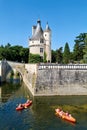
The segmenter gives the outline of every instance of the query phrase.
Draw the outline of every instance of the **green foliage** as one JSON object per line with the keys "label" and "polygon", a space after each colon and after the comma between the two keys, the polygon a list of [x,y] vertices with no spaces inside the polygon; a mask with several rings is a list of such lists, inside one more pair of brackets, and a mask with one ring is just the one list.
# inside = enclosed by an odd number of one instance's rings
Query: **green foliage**
{"label": "green foliage", "polygon": [[81,59],[80,52],[80,47],[79,43],[77,43],[74,45],[73,56],[73,57],[75,61],[79,61]]}
{"label": "green foliage", "polygon": [[61,63],[62,63],[63,58],[63,54],[62,49],[64,48],[60,47],[57,51],[56,49],[56,62]]}
{"label": "green foliage", "polygon": [[51,52],[52,58],[51,60],[53,64],[54,63],[56,62],[56,51],[52,50]]}
{"label": "green foliage", "polygon": [[44,54],[44,63],[48,62],[47,61],[46,58],[47,56],[45,51]]}
{"label": "green foliage", "polygon": [[87,64],[87,33],[85,33],[85,37],[84,42],[85,46],[83,50],[84,54],[83,59],[85,64],[86,62]]}
{"label": "green foliage", "polygon": [[74,61],[79,61],[83,59],[84,52],[83,51],[83,50],[85,46],[85,37],[86,37],[85,33],[81,33],[80,35],[76,37],[75,42],[75,43],[73,51],[73,57]]}
{"label": "green foliage", "polygon": [[68,43],[66,43],[65,46],[63,56],[63,63],[67,64],[68,62],[69,64],[70,58],[70,51]]}
{"label": "green foliage", "polygon": [[[75,63],[87,63],[87,33],[80,33],[79,36],[76,37],[74,41],[75,41],[74,48],[73,46],[73,50],[71,53],[70,51],[68,43],[65,43],[64,51],[63,53],[63,48],[61,47],[55,51],[56,50],[52,50],[51,53],[51,59],[52,63],[57,63],[55,62],[62,63],[66,64],[70,62]],[[24,48],[21,46],[15,45],[17,46],[11,46],[10,42],[9,44],[8,42],[7,45],[3,46],[2,44],[0,47],[0,60],[5,59],[7,60],[21,62],[28,63],[28,61],[31,63],[47,62],[47,56],[45,52],[44,53],[44,60],[40,55],[36,54],[30,54],[29,52],[29,48]]]}
{"label": "green foliage", "polygon": [[16,72],[16,77],[19,77],[20,76],[19,72]]}
{"label": "green foliage", "polygon": [[14,71],[12,70],[10,74],[11,79],[14,75]]}
{"label": "green foliage", "polygon": [[39,54],[31,54],[30,52],[29,57],[29,63],[39,63],[43,61],[43,60],[40,56]]}
{"label": "green foliage", "polygon": [[29,49],[28,48],[24,48],[21,46],[12,46],[8,43],[9,44],[5,45],[5,47],[1,45],[0,48],[0,60],[4,59],[12,61],[23,62],[28,63]]}

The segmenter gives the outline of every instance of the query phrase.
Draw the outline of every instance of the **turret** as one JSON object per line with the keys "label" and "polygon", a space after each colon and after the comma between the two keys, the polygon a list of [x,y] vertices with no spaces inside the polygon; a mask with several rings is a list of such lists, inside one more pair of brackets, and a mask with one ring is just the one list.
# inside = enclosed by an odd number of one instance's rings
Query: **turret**
{"label": "turret", "polygon": [[51,28],[50,30],[49,26],[47,21],[46,27],[46,31],[51,31]]}
{"label": "turret", "polygon": [[37,25],[33,26],[32,29],[32,36],[29,40],[29,45],[30,53],[35,54],[39,54],[41,57],[42,58],[44,59],[44,51],[46,54],[46,58],[47,62],[51,62],[51,28],[50,30],[49,26],[47,22],[46,27],[44,31],[43,30],[41,26],[41,22],[38,18],[37,23]]}
{"label": "turret", "polygon": [[47,62],[51,62],[51,30],[48,24],[48,23],[47,21],[46,28],[44,31],[44,35],[45,43],[46,45],[45,50],[47,57]]}

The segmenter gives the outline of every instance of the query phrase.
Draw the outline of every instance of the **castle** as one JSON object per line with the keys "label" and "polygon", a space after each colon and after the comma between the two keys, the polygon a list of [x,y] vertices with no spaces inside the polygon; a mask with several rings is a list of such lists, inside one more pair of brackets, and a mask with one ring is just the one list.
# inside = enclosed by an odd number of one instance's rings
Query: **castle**
{"label": "castle", "polygon": [[39,19],[37,22],[37,26],[32,26],[32,36],[29,40],[29,46],[31,55],[32,54],[39,54],[42,59],[44,59],[44,56],[46,56],[46,60],[47,62],[51,62],[51,29],[49,27],[48,23],[46,24],[46,28],[44,31],[41,26],[41,22]]}

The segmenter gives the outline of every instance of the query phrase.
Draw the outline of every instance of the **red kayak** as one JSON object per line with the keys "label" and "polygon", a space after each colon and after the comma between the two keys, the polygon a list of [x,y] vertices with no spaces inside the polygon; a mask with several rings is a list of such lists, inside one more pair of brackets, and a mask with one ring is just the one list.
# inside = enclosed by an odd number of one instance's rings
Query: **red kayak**
{"label": "red kayak", "polygon": [[76,119],[75,118],[71,116],[71,114],[66,113],[68,112],[63,112],[63,111],[57,108],[56,110],[55,108],[56,115],[57,115],[63,119],[64,119],[71,122],[75,123],[76,121]]}
{"label": "red kayak", "polygon": [[16,106],[16,109],[17,111],[25,109],[23,108],[25,107],[21,104],[19,104],[17,108]]}
{"label": "red kayak", "polygon": [[28,107],[31,106],[32,102],[32,100],[27,100],[26,103],[22,104],[19,104],[16,108],[16,110],[23,110],[23,109]]}
{"label": "red kayak", "polygon": [[28,100],[26,103],[22,104],[24,108],[26,108],[30,106],[31,106],[32,102],[32,100]]}

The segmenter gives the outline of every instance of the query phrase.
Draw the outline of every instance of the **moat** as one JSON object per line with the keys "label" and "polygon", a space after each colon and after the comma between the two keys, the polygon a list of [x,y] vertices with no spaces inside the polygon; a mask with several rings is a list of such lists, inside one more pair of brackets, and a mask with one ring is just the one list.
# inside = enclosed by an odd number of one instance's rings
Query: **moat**
{"label": "moat", "polygon": [[[2,84],[0,87],[0,130],[48,130],[61,130],[87,130],[87,96],[61,96],[37,97],[33,97],[27,88],[24,84],[13,84],[10,83],[6,84]],[[64,109],[62,110],[67,110],[77,119],[77,123],[76,124],[72,124],[55,116],[55,109],[56,107],[60,107]],[[21,102],[21,103],[25,102],[28,98],[32,99],[33,103],[29,108],[19,112],[15,110],[16,106]]]}

